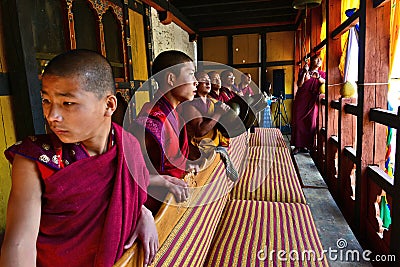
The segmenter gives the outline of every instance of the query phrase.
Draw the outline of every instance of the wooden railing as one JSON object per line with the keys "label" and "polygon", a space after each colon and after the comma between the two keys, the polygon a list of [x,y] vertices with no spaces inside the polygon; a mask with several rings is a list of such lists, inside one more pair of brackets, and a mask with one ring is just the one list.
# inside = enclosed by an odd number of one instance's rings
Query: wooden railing
{"label": "wooden railing", "polygon": [[[396,134],[396,148],[394,179],[385,172],[384,167],[386,149],[387,127],[400,130],[400,114],[386,110],[388,86],[388,74],[387,67],[377,74],[376,70],[388,62],[384,59],[388,54],[388,25],[390,14],[390,5],[386,4],[378,8],[374,8],[369,1],[361,1],[360,8],[353,16],[335,28],[328,25],[329,37],[327,43],[327,82],[325,94],[320,96],[319,102],[320,116],[317,134],[317,154],[314,158],[316,163],[345,217],[364,249],[369,249],[377,254],[394,255],[400,259],[400,243],[398,239],[400,235],[400,136]],[[338,94],[342,81],[337,70],[337,63],[331,63],[339,58],[340,36],[357,22],[360,24],[360,53],[357,98],[343,98]],[[383,190],[391,209],[390,210],[392,222],[388,230],[383,231],[383,236],[377,234],[379,227],[375,209],[377,198]],[[377,58],[368,54],[374,48],[381,57]],[[330,16],[330,23],[337,23],[337,17]],[[328,6],[329,12],[334,12],[332,5]]]}

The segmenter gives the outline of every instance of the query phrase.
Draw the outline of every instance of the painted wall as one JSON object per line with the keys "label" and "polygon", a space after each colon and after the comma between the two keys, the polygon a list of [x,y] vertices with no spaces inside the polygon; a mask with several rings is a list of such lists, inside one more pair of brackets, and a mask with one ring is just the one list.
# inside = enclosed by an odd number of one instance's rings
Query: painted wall
{"label": "painted wall", "polygon": [[157,12],[153,7],[151,10],[152,36],[153,34],[153,46],[154,56],[156,56],[163,51],[172,49],[181,51],[189,55],[194,61],[197,58],[196,53],[196,42],[189,42],[189,34],[173,22],[168,25],[164,25],[159,21]]}

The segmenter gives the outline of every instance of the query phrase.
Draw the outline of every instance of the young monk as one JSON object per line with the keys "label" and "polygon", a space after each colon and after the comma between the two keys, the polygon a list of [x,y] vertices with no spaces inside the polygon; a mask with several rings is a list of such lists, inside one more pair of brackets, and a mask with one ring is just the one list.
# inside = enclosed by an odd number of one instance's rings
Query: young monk
{"label": "young monk", "polygon": [[195,67],[191,58],[184,53],[179,51],[172,50],[165,51],[158,55],[154,61],[152,68],[153,76],[158,83],[159,87],[153,100],[145,104],[138,116],[135,123],[142,127],[143,133],[140,127],[134,127],[135,133],[139,140],[144,140],[142,148],[143,154],[147,160],[149,172],[153,174],[150,179],[149,194],[151,197],[146,205],[154,212],[158,209],[162,201],[168,192],[173,193],[177,202],[181,202],[187,200],[189,196],[188,184],[183,179],[187,170],[188,144],[188,140],[186,132],[186,127],[183,122],[177,111],[178,105],[185,101],[193,100],[196,90],[197,81],[194,75],[195,71]]}
{"label": "young monk", "polygon": [[182,115],[187,123],[187,128],[189,143],[189,159],[196,160],[200,158],[201,152],[208,153],[205,151],[207,147],[229,146],[229,138],[223,136],[220,131],[215,127],[220,118],[229,110],[229,106],[214,99],[208,96],[211,90],[211,83],[210,78],[206,72],[197,72],[195,75],[198,81],[197,94],[194,100],[184,103]]}
{"label": "young monk", "polygon": [[233,92],[228,89],[224,87],[223,89],[222,85],[221,78],[218,72],[214,71],[209,71],[208,74],[210,78],[211,82],[211,90],[209,94],[211,97],[224,103],[228,101],[236,95]]}
{"label": "young monk", "polygon": [[141,153],[132,156],[132,152],[140,149],[138,141],[119,126],[111,122],[111,117],[117,106],[114,82],[111,66],[103,56],[89,50],[73,50],[55,57],[46,67],[42,76],[42,102],[43,112],[48,124],[49,134],[34,136],[14,145],[4,153],[12,163],[12,186],[8,206],[5,237],[1,254],[1,266],[112,266],[122,255],[125,249],[131,246],[137,236],[142,240],[145,252],[145,264],[151,263],[158,248],[158,239],[153,217],[148,209],[143,206],[147,196],[148,172]]}

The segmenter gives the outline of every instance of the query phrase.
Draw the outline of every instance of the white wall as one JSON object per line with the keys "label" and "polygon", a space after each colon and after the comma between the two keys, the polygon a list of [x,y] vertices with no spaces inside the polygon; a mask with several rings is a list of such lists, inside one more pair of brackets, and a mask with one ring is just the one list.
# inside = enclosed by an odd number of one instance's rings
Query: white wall
{"label": "white wall", "polygon": [[178,50],[183,52],[190,56],[195,62],[197,58],[196,43],[194,42],[189,42],[189,34],[173,22],[168,25],[164,25],[159,21],[157,11],[153,8],[151,8],[151,18],[152,28],[153,42],[154,56],[156,56],[163,51],[168,50]]}

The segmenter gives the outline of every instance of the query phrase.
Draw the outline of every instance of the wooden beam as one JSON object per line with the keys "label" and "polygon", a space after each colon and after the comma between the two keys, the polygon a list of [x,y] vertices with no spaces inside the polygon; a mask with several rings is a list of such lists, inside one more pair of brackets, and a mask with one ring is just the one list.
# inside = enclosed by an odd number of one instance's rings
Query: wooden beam
{"label": "wooden beam", "polygon": [[355,26],[359,21],[359,10],[355,11],[357,12],[354,12],[352,16],[351,16],[345,21],[332,31],[331,35],[330,35],[332,39],[336,39],[340,38],[340,36],[351,28]]}
{"label": "wooden beam", "polygon": [[344,109],[346,113],[351,114],[357,116],[359,113],[359,106],[356,104],[350,104],[350,103],[345,105]]}
{"label": "wooden beam", "polygon": [[379,123],[383,125],[391,127],[391,128],[400,129],[400,119],[397,115],[396,112],[377,108],[372,108],[370,111],[369,115],[369,119],[372,121]]}
{"label": "wooden beam", "polygon": [[238,25],[226,27],[217,27],[203,28],[199,28],[199,34],[204,37],[208,37],[226,35],[248,34],[255,33],[281,32],[288,31],[294,31],[296,27],[292,24],[279,24],[281,25],[276,24],[267,26],[264,24],[251,24],[247,25]]}
{"label": "wooden beam", "polygon": [[367,174],[368,178],[372,179],[375,183],[389,194],[389,195],[393,196],[396,192],[394,192],[393,188],[394,182],[392,178],[388,176],[388,174],[383,171],[383,170],[378,167],[380,166],[373,165],[369,165],[367,168]]}
{"label": "wooden beam", "polygon": [[154,8],[158,11],[170,11],[171,13],[171,20],[183,29],[190,34],[195,34],[197,31],[196,27],[188,20],[186,16],[185,16],[173,5],[171,3],[164,0],[142,0],[142,2]]}
{"label": "wooden beam", "polygon": [[286,22],[263,23],[253,24],[244,24],[228,25],[224,26],[206,27],[199,28],[199,32],[220,31],[231,30],[240,29],[257,28],[270,27],[268,28],[276,27],[274,28],[281,27],[288,27],[291,29],[289,30],[294,30],[294,26],[290,21],[286,21]]}
{"label": "wooden beam", "polygon": [[353,147],[347,146],[345,146],[344,151],[343,155],[344,154],[347,157],[354,163],[356,163],[356,151]]}
{"label": "wooden beam", "polygon": [[332,100],[330,104],[331,108],[332,108],[336,110],[340,110],[340,105],[339,100]]}

